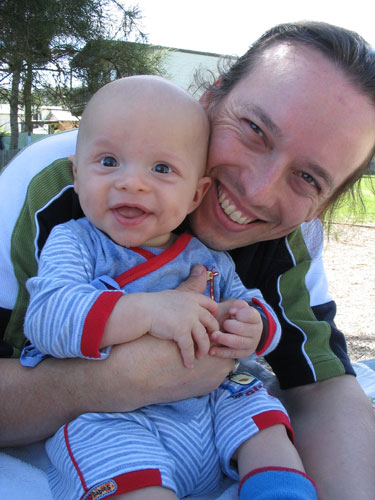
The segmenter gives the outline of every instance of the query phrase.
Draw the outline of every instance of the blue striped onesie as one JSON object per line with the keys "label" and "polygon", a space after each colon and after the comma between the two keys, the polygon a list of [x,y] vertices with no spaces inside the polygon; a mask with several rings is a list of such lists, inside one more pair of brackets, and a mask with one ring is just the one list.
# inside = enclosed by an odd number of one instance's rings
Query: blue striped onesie
{"label": "blue striped onesie", "polygon": [[[268,394],[261,382],[248,374],[238,373],[227,378],[218,389],[209,395],[169,404],[152,405],[129,413],[92,413],[83,415],[61,428],[47,443],[47,451],[52,463],[49,479],[55,499],[100,499],[150,486],[161,486],[172,489],[179,498],[215,491],[220,485],[223,473],[237,480],[239,475],[230,462],[231,456],[242,443],[264,428],[281,423],[291,432],[289,420],[281,403]],[[192,266],[198,263],[204,265],[212,273],[205,293],[219,301],[228,298],[237,298],[252,302],[266,312],[270,334],[257,355],[267,354],[275,348],[280,337],[280,329],[273,311],[265,304],[260,292],[255,289],[249,290],[244,287],[235,272],[233,262],[227,253],[211,250],[189,235],[183,233],[168,250],[149,248],[125,249],[112,241],[84,218],[55,227],[42,252],[38,276],[30,279],[27,284],[31,299],[25,322],[26,335],[40,352],[57,357],[82,357],[92,359],[104,359],[110,354],[110,348],[98,350],[106,321],[119,298],[125,293],[174,289],[189,276]]]}

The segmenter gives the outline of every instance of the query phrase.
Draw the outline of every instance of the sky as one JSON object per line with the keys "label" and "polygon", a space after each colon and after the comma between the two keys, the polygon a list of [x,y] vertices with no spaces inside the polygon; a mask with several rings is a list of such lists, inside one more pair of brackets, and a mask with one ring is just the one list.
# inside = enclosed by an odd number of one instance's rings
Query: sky
{"label": "sky", "polygon": [[143,17],[142,24],[151,44],[191,50],[231,55],[240,55],[246,51],[250,44],[267,29],[279,23],[304,20],[324,21],[356,31],[375,47],[375,0],[205,0],[133,0],[126,0],[126,6],[138,5]]}

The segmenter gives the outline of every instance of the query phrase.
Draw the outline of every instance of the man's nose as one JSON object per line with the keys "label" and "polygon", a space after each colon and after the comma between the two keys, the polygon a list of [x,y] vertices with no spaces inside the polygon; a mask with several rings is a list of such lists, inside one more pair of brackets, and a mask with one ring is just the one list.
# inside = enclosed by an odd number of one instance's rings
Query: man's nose
{"label": "man's nose", "polygon": [[246,198],[253,204],[258,205],[273,206],[282,193],[284,186],[284,177],[287,166],[287,161],[281,158],[277,159],[271,159],[260,163],[247,171],[245,170],[242,180],[246,194]]}

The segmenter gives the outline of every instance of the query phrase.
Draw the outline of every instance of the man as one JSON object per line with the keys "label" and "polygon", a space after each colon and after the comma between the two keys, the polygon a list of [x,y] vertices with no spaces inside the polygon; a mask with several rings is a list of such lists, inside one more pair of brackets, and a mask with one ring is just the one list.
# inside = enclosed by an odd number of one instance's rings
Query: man
{"label": "man", "polygon": [[[277,307],[284,329],[280,346],[269,359],[282,385],[296,435],[296,443],[307,471],[316,481],[321,499],[371,499],[375,490],[373,467],[375,460],[375,427],[372,411],[355,378],[345,351],[345,342],[333,324],[334,306],[328,296],[320,262],[319,235],[313,232],[315,221],[364,171],[375,149],[375,55],[359,36],[324,24],[304,23],[278,27],[265,34],[201,99],[213,123],[207,170],[214,181],[201,206],[191,218],[191,225],[196,234],[209,245],[219,249],[240,248],[233,253],[239,273],[247,286],[256,282],[267,300]],[[169,361],[175,346],[160,347],[155,339],[145,337],[123,350],[119,345],[105,362],[47,359],[34,370],[22,369],[13,358],[0,360],[3,374],[0,383],[4,402],[11,393],[13,400],[2,410],[2,444],[31,441],[45,437],[66,421],[86,411],[126,411],[147,404],[207,393],[220,383],[233,364],[231,360],[206,358],[200,361],[195,370],[187,371],[180,366],[176,351],[174,364]],[[204,288],[204,274],[198,269],[185,286],[198,291]],[[72,153],[74,142],[62,154],[56,145],[53,159]],[[23,255],[12,242],[13,258]],[[38,158],[38,170],[51,162],[51,155],[45,163]]]}

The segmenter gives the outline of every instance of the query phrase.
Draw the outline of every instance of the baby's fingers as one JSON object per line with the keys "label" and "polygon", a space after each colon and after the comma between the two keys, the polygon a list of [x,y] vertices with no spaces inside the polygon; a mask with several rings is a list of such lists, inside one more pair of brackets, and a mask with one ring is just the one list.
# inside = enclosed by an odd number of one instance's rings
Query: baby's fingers
{"label": "baby's fingers", "polygon": [[195,358],[194,349],[194,343],[192,337],[189,335],[182,335],[176,339],[183,361],[184,366],[188,368],[194,368],[194,356]]}
{"label": "baby's fingers", "polygon": [[[238,351],[250,350],[255,351],[257,345],[254,339],[244,336],[234,335],[231,333],[226,333],[218,331],[211,335],[211,339],[216,343],[222,346],[234,349]],[[242,358],[244,355],[242,351]]]}
{"label": "baby's fingers", "polygon": [[202,308],[200,313],[199,315],[199,319],[200,323],[204,326],[205,330],[210,333],[215,331],[219,329],[219,324],[215,317],[206,309]]}
{"label": "baby's fingers", "polygon": [[232,349],[232,348],[217,346],[212,346],[209,352],[210,355],[218,358],[229,359],[240,359],[245,357],[249,357],[252,353],[247,354],[243,354],[247,351]]}
{"label": "baby's fingers", "polygon": [[237,303],[243,301],[236,301],[235,305],[230,309],[230,314],[237,320],[241,322],[248,323],[256,323],[261,321],[260,314],[255,308],[250,306],[246,304],[247,307],[240,307],[240,308],[236,306]]}
{"label": "baby's fingers", "polygon": [[255,352],[258,341],[254,338],[235,335],[230,333],[219,332],[215,332],[211,337],[213,341],[220,345],[213,345],[209,352],[210,355],[222,358],[245,358],[251,356]]}
{"label": "baby's fingers", "polygon": [[195,343],[196,349],[196,358],[200,359],[201,358],[208,354],[210,346],[210,341],[209,337],[205,328],[201,323],[197,323],[192,330],[192,335]]}
{"label": "baby's fingers", "polygon": [[250,323],[234,320],[236,319],[229,319],[224,321],[223,326],[225,331],[232,334],[244,337],[255,338],[259,341],[263,329],[263,325],[259,315],[259,321],[255,323]]}

